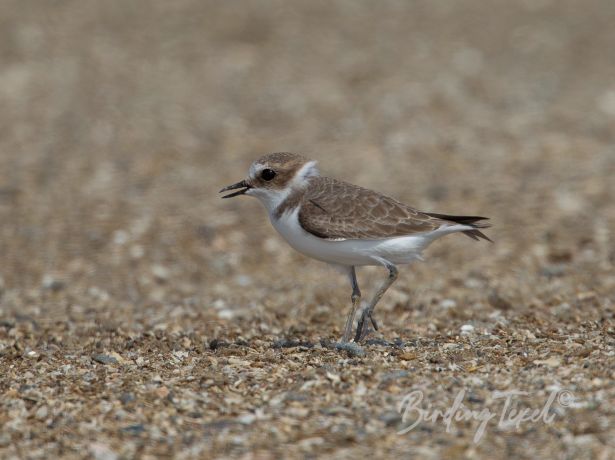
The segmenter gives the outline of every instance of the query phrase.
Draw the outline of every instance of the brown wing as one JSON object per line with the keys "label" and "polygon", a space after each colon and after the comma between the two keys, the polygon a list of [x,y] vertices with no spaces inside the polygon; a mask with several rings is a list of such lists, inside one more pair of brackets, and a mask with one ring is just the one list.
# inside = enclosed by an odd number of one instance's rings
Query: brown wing
{"label": "brown wing", "polygon": [[305,230],[319,237],[327,239],[377,239],[433,231],[445,223],[441,220],[420,212],[394,199],[364,188],[325,177],[313,178],[308,191],[303,197],[299,214],[299,222]]}

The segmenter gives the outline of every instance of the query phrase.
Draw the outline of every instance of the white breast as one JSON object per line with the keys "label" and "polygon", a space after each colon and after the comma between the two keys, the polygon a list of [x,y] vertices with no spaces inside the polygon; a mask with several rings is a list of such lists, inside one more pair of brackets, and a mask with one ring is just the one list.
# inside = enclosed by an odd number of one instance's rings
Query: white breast
{"label": "white breast", "polygon": [[274,227],[291,246],[298,251],[315,259],[334,264],[352,266],[371,265],[381,265],[377,258],[385,259],[395,264],[407,264],[421,258],[421,252],[433,241],[439,237],[452,232],[467,230],[467,226],[457,225],[445,227],[432,232],[413,235],[376,240],[360,240],[356,239],[332,240],[326,240],[315,236],[305,231],[301,226],[298,219],[299,207],[285,213],[278,220],[270,213],[270,217]]}

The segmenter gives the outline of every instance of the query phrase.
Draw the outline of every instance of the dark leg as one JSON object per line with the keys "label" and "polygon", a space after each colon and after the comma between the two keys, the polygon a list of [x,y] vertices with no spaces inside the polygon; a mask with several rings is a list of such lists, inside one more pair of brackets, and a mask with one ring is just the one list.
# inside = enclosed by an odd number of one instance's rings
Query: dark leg
{"label": "dark leg", "polygon": [[372,316],[374,308],[388,289],[394,282],[397,279],[398,273],[396,266],[389,262],[384,260],[379,261],[387,268],[389,272],[387,277],[372,299],[369,305],[365,309],[362,314],[358,324],[354,341],[359,342],[366,338],[371,331],[370,328],[370,321],[375,330],[377,330],[377,325]]}
{"label": "dark leg", "polygon": [[349,270],[349,276],[352,288],[352,293],[351,297],[352,301],[352,307],[347,319],[342,340],[342,342],[348,342],[352,334],[352,330],[354,322],[354,318],[357,310],[360,304],[361,294],[356,277],[355,267],[353,265]]}

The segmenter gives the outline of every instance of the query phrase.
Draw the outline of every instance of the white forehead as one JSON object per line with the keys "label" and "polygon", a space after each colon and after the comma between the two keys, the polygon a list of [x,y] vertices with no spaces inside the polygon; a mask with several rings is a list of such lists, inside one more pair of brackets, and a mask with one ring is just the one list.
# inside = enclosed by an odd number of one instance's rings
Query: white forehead
{"label": "white forehead", "polygon": [[262,164],[263,163],[254,162],[250,167],[249,172],[248,174],[251,179],[255,179],[262,170],[266,168],[266,165]]}

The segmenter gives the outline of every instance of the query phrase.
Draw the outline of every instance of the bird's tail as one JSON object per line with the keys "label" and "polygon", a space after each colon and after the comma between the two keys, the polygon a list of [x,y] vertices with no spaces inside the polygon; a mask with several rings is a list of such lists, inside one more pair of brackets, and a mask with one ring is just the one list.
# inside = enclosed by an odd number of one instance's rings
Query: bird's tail
{"label": "bird's tail", "polygon": [[475,240],[483,239],[493,243],[493,241],[478,229],[482,229],[491,227],[491,224],[487,222],[481,222],[489,219],[485,217],[475,216],[460,216],[431,213],[424,213],[430,216],[438,219],[472,227],[472,230],[463,231],[462,233]]}

